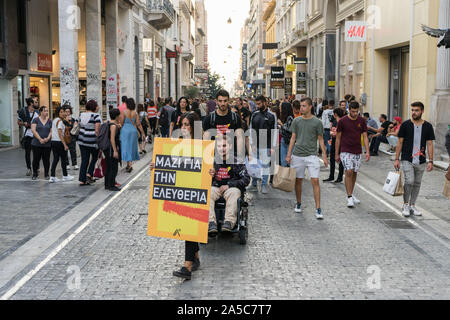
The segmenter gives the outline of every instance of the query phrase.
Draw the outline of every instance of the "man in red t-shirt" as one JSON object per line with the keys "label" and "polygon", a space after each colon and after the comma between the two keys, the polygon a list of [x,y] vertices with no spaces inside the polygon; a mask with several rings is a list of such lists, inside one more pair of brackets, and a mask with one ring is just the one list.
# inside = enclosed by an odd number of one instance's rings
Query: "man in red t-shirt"
{"label": "man in red t-shirt", "polygon": [[337,130],[335,150],[336,157],[335,155],[336,162],[340,163],[342,161],[345,171],[345,183],[348,199],[348,207],[353,208],[355,204],[359,204],[360,200],[353,196],[354,187],[356,182],[357,176],[361,163],[362,154],[361,135],[363,135],[364,143],[366,150],[366,163],[370,160],[369,142],[367,132],[368,131],[365,119],[359,116],[360,107],[358,102],[352,101],[349,106],[349,114],[341,119],[338,123]]}

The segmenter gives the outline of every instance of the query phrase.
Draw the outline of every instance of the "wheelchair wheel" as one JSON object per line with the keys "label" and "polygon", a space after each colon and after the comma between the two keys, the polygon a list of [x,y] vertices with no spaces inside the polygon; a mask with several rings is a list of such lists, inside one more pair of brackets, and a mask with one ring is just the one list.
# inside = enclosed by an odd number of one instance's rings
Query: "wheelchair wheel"
{"label": "wheelchair wheel", "polygon": [[239,231],[239,237],[240,243],[241,245],[245,245],[247,243],[248,235],[248,230],[245,228],[241,228]]}

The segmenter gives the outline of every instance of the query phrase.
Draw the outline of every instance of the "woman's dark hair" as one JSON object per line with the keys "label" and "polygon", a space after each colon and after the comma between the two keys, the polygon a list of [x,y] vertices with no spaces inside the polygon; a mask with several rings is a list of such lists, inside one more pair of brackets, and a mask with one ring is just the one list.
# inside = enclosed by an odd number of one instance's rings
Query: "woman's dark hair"
{"label": "woman's dark hair", "polygon": [[341,108],[335,108],[333,111],[333,113],[337,115],[340,118],[344,117],[345,115],[344,109],[343,111]]}
{"label": "woman's dark hair", "polygon": [[283,124],[286,123],[287,120],[289,116],[292,116],[293,118],[293,109],[291,104],[289,104],[285,103],[281,105],[281,112],[280,119]]}
{"label": "woman's dark hair", "polygon": [[200,119],[198,115],[194,112],[187,112],[183,114],[180,119],[180,128],[184,119],[187,119],[189,122],[191,129],[191,138],[194,139],[194,125],[195,121],[200,121]]}
{"label": "woman's dark hair", "polygon": [[113,120],[118,119],[116,118],[120,116],[120,110],[116,108],[115,108],[111,110],[110,109],[109,115],[110,113],[110,118]]}
{"label": "woman's dark hair", "polygon": [[56,107],[54,116],[55,120],[57,118],[59,118],[60,112],[65,110],[62,108],[64,107],[59,107],[61,106],[57,107]]}
{"label": "woman's dark hair", "polygon": [[192,104],[192,110],[196,110],[199,109],[199,103],[196,101],[195,100]]}
{"label": "woman's dark hair", "polygon": [[178,100],[177,107],[177,112],[180,113],[181,113],[181,102],[184,98],[186,101],[186,110],[187,112],[191,110],[190,109],[188,98],[184,97],[182,97]]}
{"label": "woman's dark hair", "polygon": [[89,111],[95,112],[98,106],[98,103],[94,100],[89,100],[86,105],[86,110]]}
{"label": "woman's dark hair", "polygon": [[144,111],[144,107],[143,104],[138,104],[137,111],[139,112],[143,112]]}
{"label": "woman's dark hair", "polygon": [[27,98],[26,101],[27,106],[29,106],[33,104],[34,103],[33,98],[29,97],[31,98]]}
{"label": "woman's dark hair", "polygon": [[71,115],[73,112],[72,111],[72,107],[70,105],[66,104],[61,107],[65,110],[70,110]]}
{"label": "woman's dark hair", "polygon": [[280,119],[281,115],[280,107],[276,106],[271,106],[270,109],[272,112],[276,114],[277,119]]}
{"label": "woman's dark hair", "polygon": [[149,106],[153,107],[156,106],[154,100],[150,100],[149,102]]}
{"label": "woman's dark hair", "polygon": [[46,106],[41,106],[39,109],[39,113],[41,113],[45,108],[49,108]]}
{"label": "woman's dark hair", "polygon": [[128,98],[126,101],[127,110],[128,109],[132,111],[136,109],[136,105],[134,99],[132,98]]}

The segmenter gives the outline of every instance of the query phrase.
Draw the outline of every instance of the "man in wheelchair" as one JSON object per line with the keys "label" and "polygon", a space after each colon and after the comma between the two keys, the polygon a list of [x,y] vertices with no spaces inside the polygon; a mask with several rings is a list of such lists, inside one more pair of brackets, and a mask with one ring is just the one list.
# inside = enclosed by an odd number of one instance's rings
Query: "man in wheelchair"
{"label": "man in wheelchair", "polygon": [[244,164],[238,164],[234,156],[233,147],[233,138],[229,135],[218,135],[216,138],[216,159],[214,163],[214,169],[210,169],[210,174],[213,178],[211,192],[209,220],[209,227],[208,232],[210,236],[215,236],[218,232],[215,210],[215,202],[222,197],[226,200],[225,216],[225,220],[221,231],[228,232],[232,232],[235,227],[237,221],[238,201],[241,196],[250,182],[250,177]]}

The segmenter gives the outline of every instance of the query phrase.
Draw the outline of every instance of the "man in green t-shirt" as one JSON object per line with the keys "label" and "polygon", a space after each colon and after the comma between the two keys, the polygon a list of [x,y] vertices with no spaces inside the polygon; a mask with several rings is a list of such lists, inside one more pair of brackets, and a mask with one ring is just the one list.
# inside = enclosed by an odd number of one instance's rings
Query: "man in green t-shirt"
{"label": "man in green t-shirt", "polygon": [[307,168],[311,178],[316,206],[316,218],[322,221],[323,215],[320,206],[320,187],[319,183],[320,169],[320,161],[318,156],[317,141],[319,141],[323,156],[325,167],[328,167],[328,160],[323,137],[324,130],[322,121],[312,115],[312,100],[308,98],[301,99],[301,109],[302,117],[295,119],[291,126],[292,137],[286,159],[287,163],[291,164],[291,167],[296,169],[297,174],[296,185],[296,192],[297,204],[294,212],[301,213],[302,182],[305,177],[305,171]]}

